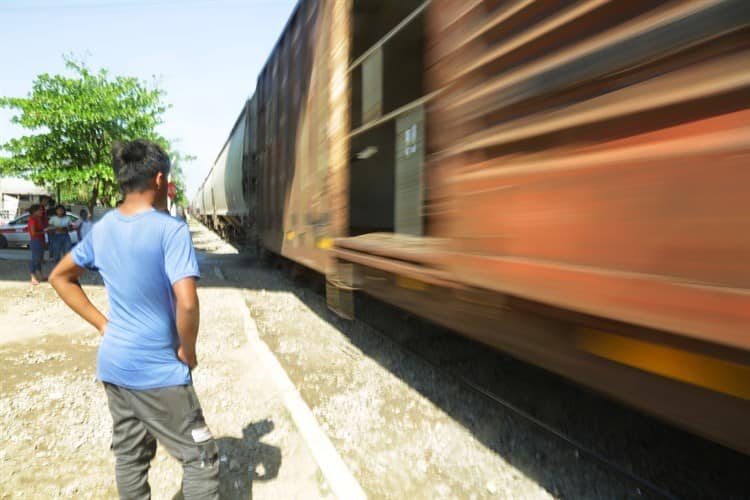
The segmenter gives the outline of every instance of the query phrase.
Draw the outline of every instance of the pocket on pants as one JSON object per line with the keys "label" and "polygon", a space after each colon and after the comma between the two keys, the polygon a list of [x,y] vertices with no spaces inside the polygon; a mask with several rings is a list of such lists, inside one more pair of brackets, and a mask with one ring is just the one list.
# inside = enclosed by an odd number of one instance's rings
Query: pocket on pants
{"label": "pocket on pants", "polygon": [[201,468],[212,467],[218,464],[219,451],[214,437],[207,424],[203,415],[202,409],[198,405],[188,416],[188,428],[193,445],[186,455],[186,461],[196,462]]}

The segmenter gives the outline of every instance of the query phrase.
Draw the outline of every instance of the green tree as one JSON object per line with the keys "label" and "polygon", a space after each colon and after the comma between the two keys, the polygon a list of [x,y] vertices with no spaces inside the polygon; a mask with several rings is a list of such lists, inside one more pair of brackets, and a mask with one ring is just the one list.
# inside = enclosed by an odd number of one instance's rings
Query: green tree
{"label": "green tree", "polygon": [[188,202],[185,190],[183,164],[194,161],[196,157],[192,155],[184,155],[175,150],[170,153],[171,167],[171,179],[175,184],[175,194],[174,203],[181,206],[186,206]]}
{"label": "green tree", "polygon": [[111,167],[110,148],[113,141],[126,141],[138,138],[146,138],[158,142],[173,155],[169,143],[155,131],[167,107],[162,101],[164,93],[158,86],[132,77],[110,76],[106,70],[92,71],[83,63],[65,57],[66,65],[73,76],[41,74],[37,76],[27,97],[0,97],[0,106],[16,110],[18,114],[12,117],[12,121],[28,130],[29,134],[0,145],[11,156],[0,158],[0,171],[29,178],[38,183],[71,192],[79,192],[83,187],[89,195],[87,200],[90,210],[97,202],[112,204],[119,196],[119,189]]}

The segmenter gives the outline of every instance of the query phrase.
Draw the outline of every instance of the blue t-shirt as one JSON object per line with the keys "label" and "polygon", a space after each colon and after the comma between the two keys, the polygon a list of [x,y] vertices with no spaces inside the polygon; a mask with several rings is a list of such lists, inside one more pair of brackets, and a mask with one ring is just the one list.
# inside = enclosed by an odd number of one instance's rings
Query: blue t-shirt
{"label": "blue t-shirt", "polygon": [[189,276],[199,278],[200,274],[190,234],[185,223],[167,214],[152,209],[128,217],[117,210],[112,210],[93,226],[91,231],[71,252],[73,260],[80,267],[98,270],[102,275],[109,297],[109,321],[98,352],[97,379],[127,388],[139,390],[187,384],[191,382],[190,369],[175,355],[180,342],[176,329],[174,292],[171,285]]}

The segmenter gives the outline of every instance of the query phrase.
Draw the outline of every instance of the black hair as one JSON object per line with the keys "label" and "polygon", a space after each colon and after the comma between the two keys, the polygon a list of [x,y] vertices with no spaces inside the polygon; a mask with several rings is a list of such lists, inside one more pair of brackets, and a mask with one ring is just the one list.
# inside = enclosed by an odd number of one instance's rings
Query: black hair
{"label": "black hair", "polygon": [[41,205],[39,204],[34,204],[30,206],[28,210],[29,214],[33,215],[33,214],[41,208]]}
{"label": "black hair", "polygon": [[124,193],[145,191],[149,187],[151,180],[160,172],[166,176],[170,170],[170,162],[167,154],[162,147],[155,143],[144,139],[138,139],[127,143],[113,143],[112,150],[113,170],[121,188]]}
{"label": "black hair", "polygon": [[79,214],[82,218],[84,215],[84,214],[88,215],[88,210],[85,208],[84,208],[80,210]]}
{"label": "black hair", "polygon": [[55,213],[58,209],[62,208],[65,212],[67,210],[63,204],[57,204],[54,209]]}

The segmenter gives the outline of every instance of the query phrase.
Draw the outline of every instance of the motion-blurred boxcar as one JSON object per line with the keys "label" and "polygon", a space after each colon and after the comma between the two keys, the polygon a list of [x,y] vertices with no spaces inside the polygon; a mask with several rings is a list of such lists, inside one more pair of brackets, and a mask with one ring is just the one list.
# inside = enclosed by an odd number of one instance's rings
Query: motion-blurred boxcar
{"label": "motion-blurred boxcar", "polygon": [[361,290],[739,450],[750,453],[750,283],[750,4],[742,0],[572,2],[472,0],[394,1],[358,0],[300,1],[258,80],[253,109],[258,124],[241,182],[215,166],[193,203],[204,213],[219,206],[208,185],[242,183],[249,234],[257,235],[258,245],[327,275],[329,304],[341,314],[352,316],[351,290]]}

